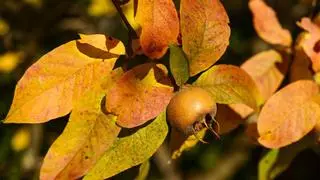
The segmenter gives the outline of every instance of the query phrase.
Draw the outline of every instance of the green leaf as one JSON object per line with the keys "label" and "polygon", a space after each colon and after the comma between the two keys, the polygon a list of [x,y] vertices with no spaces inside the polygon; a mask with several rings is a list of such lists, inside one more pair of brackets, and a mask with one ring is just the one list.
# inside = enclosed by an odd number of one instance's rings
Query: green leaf
{"label": "green leaf", "polygon": [[147,177],[150,169],[150,163],[148,159],[147,161],[146,161],[140,165],[139,172],[138,176],[134,179],[136,180],[146,180]]}
{"label": "green leaf", "polygon": [[217,103],[224,104],[235,104],[240,103],[245,104],[254,109],[257,109],[258,105],[261,103],[262,99],[261,95],[255,83],[251,77],[243,70],[236,66],[230,65],[217,65],[212,67],[201,75],[194,84],[195,85],[203,88],[209,91]]}
{"label": "green leaf", "polygon": [[52,145],[47,153],[41,168],[40,179],[77,179],[84,175],[100,158],[106,150],[110,148],[120,132],[120,128],[115,124],[116,120],[116,117],[112,115],[105,115],[101,110],[101,101],[105,94],[104,90],[100,88],[98,83],[98,87],[92,88],[78,101],[70,116],[69,122],[63,132]]}
{"label": "green leaf", "polygon": [[146,126],[138,130],[133,134],[123,137],[119,138],[114,144],[112,148],[105,152],[103,156],[84,178],[84,180],[99,179],[105,179],[115,175],[125,170],[144,162],[152,156],[164,141],[167,135],[168,131],[168,126],[166,120],[166,112],[164,111],[154,120]]}
{"label": "green leaf", "polygon": [[259,164],[258,174],[259,176],[259,180],[269,180],[269,173],[275,163],[276,163],[279,152],[279,150],[277,149],[272,150],[268,151],[260,161]]}
{"label": "green leaf", "polygon": [[184,83],[188,80],[189,76],[188,62],[183,51],[178,47],[174,45],[170,45],[170,69],[172,73],[177,85],[181,87]]}

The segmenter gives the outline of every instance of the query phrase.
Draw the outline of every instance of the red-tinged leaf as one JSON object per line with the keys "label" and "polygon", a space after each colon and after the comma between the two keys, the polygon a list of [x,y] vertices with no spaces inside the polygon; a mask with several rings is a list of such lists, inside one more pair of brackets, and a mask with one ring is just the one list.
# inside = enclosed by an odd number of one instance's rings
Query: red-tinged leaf
{"label": "red-tinged leaf", "polygon": [[[122,43],[117,40],[112,46],[108,43],[108,37],[103,35],[89,35],[84,39],[69,42],[53,50],[44,56],[29,68],[18,83],[16,87],[15,93],[12,105],[4,123],[38,123],[45,122],[58,117],[63,116],[69,113],[76,102],[85,92],[89,91],[91,86],[96,82],[110,73],[117,58],[120,54],[124,54],[125,49]],[[98,48],[103,42],[107,46],[111,46],[108,50]],[[95,41],[89,42],[91,38]]]}
{"label": "red-tinged leaf", "polygon": [[130,128],[135,127],[141,125],[155,117],[161,112],[163,111],[169,102],[173,94],[173,89],[170,85],[170,83],[167,75],[162,68],[166,68],[160,65],[159,67],[152,63],[140,65],[127,72],[121,77],[113,88],[109,91],[107,101],[106,103],[107,111],[118,116],[117,124],[123,127]]}
{"label": "red-tinged leaf", "polygon": [[238,103],[245,104],[254,109],[256,109],[261,103],[261,96],[257,87],[251,77],[243,70],[238,67],[230,65],[216,65],[211,68],[202,74],[197,80],[194,84],[203,88],[209,91],[212,95],[216,102],[222,104],[236,104]]}
{"label": "red-tinged leaf", "polygon": [[308,18],[302,18],[301,22],[296,23],[302,28],[308,32],[309,32],[309,35],[306,35],[303,41],[300,42],[305,52],[311,60],[312,62],[312,67],[315,72],[318,72],[320,69],[320,51],[318,45],[319,47],[320,35],[320,28],[315,24]]}
{"label": "red-tinged leaf", "polygon": [[301,80],[290,84],[273,95],[266,103],[262,109],[260,115],[258,119],[258,131],[260,136],[259,141],[263,146],[270,148],[279,148],[290,144],[299,140],[314,128],[315,124],[319,120],[320,116],[320,106],[316,103],[312,101],[312,97],[318,94],[319,90],[317,84],[312,81],[306,80]]}
{"label": "red-tinged leaf", "polygon": [[181,0],[180,10],[181,24],[181,29],[183,49],[186,54],[188,58],[189,63],[190,75],[193,76],[205,70],[211,66],[220,59],[229,44],[230,30],[229,24],[229,19],[227,14],[223,6],[219,0],[196,0]]}
{"label": "red-tinged leaf", "polygon": [[166,112],[164,111],[154,120],[146,126],[139,129],[134,133],[130,135],[124,137],[120,137],[109,150],[105,152],[103,156],[89,172],[84,178],[84,180],[99,179],[106,179],[134,166],[138,165],[144,162],[150,158],[156,151],[164,141],[167,135],[168,131],[168,126],[166,120]]}
{"label": "red-tinged leaf", "polygon": [[176,9],[172,0],[139,0],[138,5],[136,18],[137,22],[141,25],[142,29],[140,38],[140,42],[142,49],[147,56],[152,59],[158,59],[162,57],[166,52],[169,44],[176,43],[179,32],[179,21]]}
{"label": "red-tinged leaf", "polygon": [[255,111],[254,110],[254,109],[251,108],[244,104],[229,104],[229,107],[236,113],[241,116],[241,118],[245,119],[246,118]]}
{"label": "red-tinged leaf", "polygon": [[280,24],[276,15],[273,9],[267,5],[266,4],[263,0],[250,0],[249,5],[250,8],[253,14],[253,24],[256,31],[260,37],[261,38],[265,41],[272,44],[286,46],[286,47],[290,47],[292,42],[291,34],[290,33],[287,29],[283,29]]}
{"label": "red-tinged leaf", "polygon": [[105,94],[105,91],[100,88],[97,87],[91,88],[89,92],[85,93],[75,106],[71,114],[68,124],[63,132],[53,144],[50,148],[45,158],[41,168],[40,179],[44,179],[48,180],[53,179],[76,179],[86,174],[89,169],[98,161],[105,151],[111,147],[119,132],[120,132],[120,128],[116,124],[116,117],[112,115],[105,115],[101,110],[101,101]]}
{"label": "red-tinged leaf", "polygon": [[243,69],[252,77],[260,91],[264,99],[265,100],[272,96],[273,93],[277,90],[281,83],[284,78],[284,76],[276,66],[276,63],[281,63],[282,59],[281,55],[277,52],[273,50],[267,50],[269,51],[264,51],[259,53],[252,57],[243,64],[241,66],[242,70]]}

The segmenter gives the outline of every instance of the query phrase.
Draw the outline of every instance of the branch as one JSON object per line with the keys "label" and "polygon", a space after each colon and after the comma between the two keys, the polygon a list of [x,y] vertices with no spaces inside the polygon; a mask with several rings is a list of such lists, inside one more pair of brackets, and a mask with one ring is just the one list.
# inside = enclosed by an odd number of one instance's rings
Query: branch
{"label": "branch", "polygon": [[126,46],[126,50],[129,57],[130,58],[132,57],[133,53],[132,44],[132,40],[138,38],[138,36],[136,32],[130,24],[123,12],[120,6],[121,4],[126,3],[126,0],[120,2],[120,0],[112,0],[112,2],[117,10],[122,20],[125,24],[128,30],[128,45]]}

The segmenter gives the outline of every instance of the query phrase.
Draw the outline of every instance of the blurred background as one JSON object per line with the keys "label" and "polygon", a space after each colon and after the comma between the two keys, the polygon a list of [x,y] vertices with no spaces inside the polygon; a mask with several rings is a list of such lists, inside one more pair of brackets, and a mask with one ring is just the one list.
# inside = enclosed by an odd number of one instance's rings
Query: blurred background
{"label": "blurred background", "polygon": [[[27,68],[43,55],[58,46],[72,40],[77,39],[79,33],[89,34],[94,33],[108,34],[127,43],[127,31],[110,0],[74,0],[70,1],[62,0],[0,0],[0,119],[4,119],[10,107],[13,97],[15,86]],[[219,141],[209,135],[206,138],[211,144],[199,144],[189,151],[185,152],[179,160],[175,162],[176,172],[183,179],[194,177],[212,177],[208,179],[235,179],[254,180],[258,178],[257,170],[259,160],[266,150],[260,147],[249,145],[241,139],[244,127],[240,126],[229,134],[223,135]],[[41,162],[49,147],[62,131],[69,117],[63,117],[44,124],[31,125],[21,124],[0,124],[0,180],[31,179],[38,179]],[[248,0],[222,0],[229,15],[232,33],[229,48],[219,63],[239,65],[254,54],[270,47],[257,37],[252,25],[252,16],[248,8]],[[303,16],[311,16],[314,11],[311,0],[267,0],[268,4],[276,11],[282,25],[293,33],[294,38],[300,31],[295,23]],[[320,157],[313,151],[308,149],[298,154],[290,166],[278,179],[320,179]],[[167,175],[163,171],[158,158],[152,158],[150,169],[147,179],[166,179]],[[134,179],[138,171],[137,166],[112,178],[113,179]],[[132,2],[130,2],[122,8],[128,19],[134,27]]]}

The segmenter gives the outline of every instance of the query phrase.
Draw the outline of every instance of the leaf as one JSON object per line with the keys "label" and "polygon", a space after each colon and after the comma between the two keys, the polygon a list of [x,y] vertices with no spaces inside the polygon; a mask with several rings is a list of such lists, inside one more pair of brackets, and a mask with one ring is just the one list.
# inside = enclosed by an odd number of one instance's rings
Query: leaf
{"label": "leaf", "polygon": [[229,44],[230,33],[229,20],[228,16],[223,6],[219,0],[213,0],[207,1],[201,0],[197,1],[193,0],[181,0],[180,10],[181,24],[181,29],[183,49],[187,56],[189,63],[190,75],[193,76],[200,72],[205,70],[219,60],[224,53],[226,49]]}
{"label": "leaf", "polygon": [[88,14],[92,16],[98,16],[107,15],[112,16],[116,14],[116,9],[112,3],[112,1],[110,0],[91,0],[91,2],[89,6],[88,7]]}
{"label": "leaf", "polygon": [[170,142],[170,146],[172,151],[172,155],[171,158],[173,159],[177,159],[181,156],[184,151],[188,151],[189,150],[193,147],[199,142],[199,138],[202,139],[203,139],[206,133],[207,128],[205,128],[198,132],[197,131],[197,135],[191,135],[187,137],[185,135],[178,131],[172,128]]}
{"label": "leaf", "polygon": [[253,23],[254,27],[260,38],[269,43],[277,45],[281,45],[286,47],[290,47],[292,43],[292,40],[290,32],[286,29],[282,28],[276,15],[273,9],[267,5],[266,4],[263,0],[250,0],[249,5],[250,10],[253,14]]}
{"label": "leaf", "polygon": [[151,157],[164,141],[167,135],[168,131],[168,126],[166,120],[166,113],[164,110],[156,119],[146,126],[139,129],[134,133],[128,136],[118,138],[118,140],[114,143],[113,147],[106,151],[102,158],[98,162],[89,172],[84,178],[84,180],[99,179],[106,179],[119,173],[127,169],[142,163]]}
{"label": "leaf", "polygon": [[312,81],[306,80],[301,80],[290,84],[284,88],[279,91],[270,98],[263,107],[261,111],[260,115],[258,119],[258,131],[260,136],[259,141],[263,146],[270,148],[279,148],[290,144],[299,140],[309,132],[313,129],[316,123],[320,117],[320,106],[314,102],[310,99],[315,95],[319,93],[318,85]]}
{"label": "leaf", "polygon": [[120,55],[125,53],[124,45],[119,41],[104,35],[82,35],[82,39],[69,42],[53,50],[45,55],[28,69],[18,83],[16,87],[14,98],[9,112],[4,122],[7,123],[42,123],[58,117],[63,116],[69,113],[78,99],[82,97],[85,92],[90,91],[93,84],[106,76],[110,73],[116,60]]}
{"label": "leaf", "polygon": [[21,59],[23,55],[23,53],[15,52],[7,52],[4,54],[0,55],[0,72],[3,72],[8,73],[12,71],[17,67],[20,62]]}
{"label": "leaf", "polygon": [[146,180],[149,173],[150,167],[150,163],[148,159],[147,161],[146,161],[140,165],[139,172],[138,176],[134,179],[136,180]]}
{"label": "leaf", "polygon": [[308,18],[303,18],[300,20],[302,21],[297,23],[298,25],[299,26],[308,32],[309,32],[309,35],[306,35],[303,41],[300,42],[305,52],[311,60],[312,62],[312,67],[315,72],[318,72],[320,69],[320,51],[318,47],[318,43],[320,39],[320,28],[315,24]]}
{"label": "leaf", "polygon": [[270,171],[275,163],[276,163],[279,152],[278,148],[267,152],[264,156],[259,162],[259,168],[258,170],[259,180],[268,180],[270,179],[269,174]]}
{"label": "leaf", "polygon": [[186,59],[183,51],[178,47],[174,45],[171,45],[170,48],[170,69],[172,73],[177,85],[181,87],[189,78],[188,63],[187,59]]}
{"label": "leaf", "polygon": [[123,127],[129,128],[136,127],[143,124],[148,121],[154,118],[162,112],[168,104],[173,94],[173,89],[170,85],[168,77],[166,73],[161,69],[166,67],[159,67],[152,63],[146,63],[138,66],[125,73],[118,81],[114,87],[109,91],[108,96],[106,103],[107,111],[118,116],[117,124]]}
{"label": "leaf", "polygon": [[179,21],[177,13],[174,5],[172,0],[139,0],[138,5],[136,18],[137,22],[141,25],[142,29],[140,39],[140,43],[145,55],[152,59],[159,59],[166,53],[169,44],[176,43],[178,37],[179,31]]}
{"label": "leaf", "polygon": [[276,63],[281,63],[282,59],[281,55],[277,52],[273,50],[267,50],[269,51],[264,51],[259,53],[252,57],[240,66],[243,69],[252,77],[261,93],[261,94],[265,100],[272,96],[273,94],[278,88],[282,82],[284,78],[284,76],[276,66]]}
{"label": "leaf", "polygon": [[52,145],[49,150],[45,158],[41,168],[40,179],[76,179],[82,177],[100,158],[106,150],[110,148],[121,130],[115,123],[116,121],[116,117],[112,115],[106,115],[102,112],[100,103],[105,94],[104,90],[98,87],[94,87],[79,100],[71,114],[69,121],[64,131]]}
{"label": "leaf", "polygon": [[196,86],[199,86],[209,91],[212,95],[216,102],[222,104],[233,104],[240,103],[245,104],[254,109],[257,109],[257,107],[261,101],[261,99],[259,91],[251,77],[243,70],[235,66],[231,65],[217,65],[212,67],[200,76],[195,83]]}

